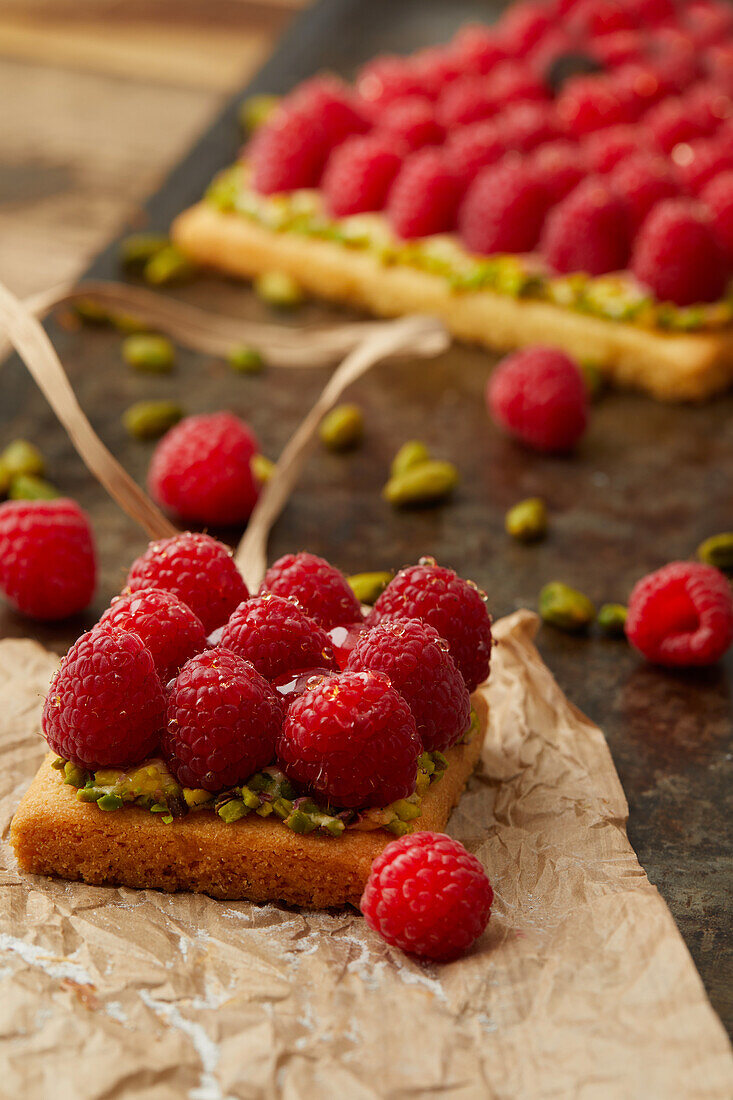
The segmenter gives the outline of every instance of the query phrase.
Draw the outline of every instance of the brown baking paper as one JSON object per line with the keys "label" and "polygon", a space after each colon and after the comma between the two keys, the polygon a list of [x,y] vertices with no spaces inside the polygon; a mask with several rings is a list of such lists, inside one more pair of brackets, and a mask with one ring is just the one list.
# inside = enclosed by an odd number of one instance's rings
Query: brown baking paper
{"label": "brown baking paper", "polygon": [[4,841],[0,918],[1,972],[0,1022],[5,1043],[0,1094],[28,1098],[160,1098],[200,1100],[277,1097],[287,1100],[404,1100],[415,1097],[607,1100],[641,1098],[728,1100],[733,1093],[733,1067],[728,1042],[666,906],[641,869],[625,835],[627,805],[602,733],[566,701],[532,644],[537,619],[521,611],[495,626],[498,640],[488,692],[492,720],[482,762],[448,828],[482,859],[497,893],[490,925],[467,958],[447,965],[422,964],[385,945],[354,911],[313,913],[184,895],[95,887],[19,875],[7,840],[10,817],[44,752],[39,733],[40,704],[56,660],[31,641],[0,642],[0,801]]}

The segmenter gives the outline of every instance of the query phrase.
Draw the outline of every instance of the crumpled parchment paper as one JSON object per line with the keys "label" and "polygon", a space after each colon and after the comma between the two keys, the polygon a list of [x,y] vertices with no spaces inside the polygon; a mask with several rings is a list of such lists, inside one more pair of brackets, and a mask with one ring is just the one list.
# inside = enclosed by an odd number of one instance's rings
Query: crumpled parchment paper
{"label": "crumpled parchment paper", "polygon": [[0,978],[1,1094],[25,1100],[135,1098],[215,1100],[282,1096],[286,1100],[393,1100],[432,1096],[516,1100],[533,1098],[728,1100],[733,1093],[733,1065],[729,1044],[666,905],[641,869],[625,834],[627,805],[602,733],[567,702],[531,643],[537,619],[520,611],[496,625],[497,645],[488,692],[492,718],[481,767],[451,819],[449,830],[481,858],[497,892],[490,926],[467,958],[444,966],[419,963],[384,945],[355,911],[315,913],[146,891],[94,887],[19,875],[7,839],[11,815],[44,752],[39,730],[42,697],[57,660],[31,641],[0,642],[0,808],[4,836],[0,898]]}

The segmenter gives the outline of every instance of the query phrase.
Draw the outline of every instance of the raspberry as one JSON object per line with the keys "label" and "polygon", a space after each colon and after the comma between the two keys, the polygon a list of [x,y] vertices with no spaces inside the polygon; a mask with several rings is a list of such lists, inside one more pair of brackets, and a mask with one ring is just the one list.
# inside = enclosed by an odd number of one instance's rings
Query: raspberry
{"label": "raspberry", "polygon": [[701,194],[701,200],[711,214],[713,227],[719,242],[727,255],[729,264],[733,265],[733,170],[716,176],[706,185]]}
{"label": "raspberry", "polygon": [[184,787],[218,791],[244,782],[255,772],[271,763],[275,754],[275,743],[283,721],[282,705],[276,693],[263,677],[243,658],[224,649],[213,648],[192,658],[182,669],[171,688],[167,710],[167,726],[163,739],[164,748],[173,773]]}
{"label": "raspberry", "polygon": [[538,46],[529,53],[528,59],[532,69],[556,95],[566,81],[575,76],[582,74],[586,75],[601,71],[603,67],[595,57],[580,50],[576,38],[557,27],[543,37]]}
{"label": "raspberry", "polygon": [[609,188],[602,177],[589,177],[551,211],[546,220],[540,244],[540,248],[550,266],[559,273],[584,272],[594,276],[626,268],[630,249],[630,217],[625,202]]}
{"label": "raspberry", "polygon": [[685,97],[671,97],[654,105],[645,116],[643,122],[658,148],[669,154],[675,146],[681,142],[687,142],[711,132],[711,124],[700,110]]}
{"label": "raspberry", "polygon": [[301,83],[287,99],[286,106],[296,112],[302,113],[316,122],[323,133],[328,148],[332,148],[349,136],[365,132],[370,125],[363,110],[349,88],[337,78],[330,76],[317,76]]}
{"label": "raspberry", "polygon": [[187,417],[169,431],[155,448],[148,475],[148,483],[151,494],[163,507],[184,521],[222,526],[245,523],[251,513],[259,495],[259,485],[251,469],[251,460],[259,450],[258,442],[248,425],[230,412],[219,412]]}
{"label": "raspberry", "polygon": [[500,21],[497,28],[502,43],[508,55],[512,57],[522,57],[533,48],[552,25],[552,14],[548,7],[529,0],[512,4],[505,12]]}
{"label": "raspberry", "polygon": [[307,552],[284,555],[268,569],[260,590],[261,595],[268,592],[297,601],[307,615],[326,630],[336,626],[358,621],[361,617],[361,607],[346,579],[338,570],[323,559]]}
{"label": "raspberry", "polygon": [[418,76],[408,59],[395,55],[383,55],[373,59],[358,72],[356,84],[357,92],[367,106],[374,117],[378,117],[379,110],[387,104],[397,99],[420,94],[422,90]]}
{"label": "raspberry", "polygon": [[733,596],[728,582],[722,573],[707,564],[677,561],[643,577],[633,588],[629,602],[626,631],[629,641],[649,660],[657,664],[680,667],[707,665],[716,662],[726,651],[733,641]]}
{"label": "raspberry", "polygon": [[581,182],[587,172],[582,151],[577,145],[564,141],[555,141],[543,145],[534,152],[530,161],[531,167],[541,181],[549,197],[550,204],[553,205],[559,202]]}
{"label": "raspberry", "polygon": [[569,135],[578,138],[601,128],[633,121],[633,113],[629,107],[628,100],[613,87],[609,78],[592,76],[579,76],[567,81],[556,101],[556,107],[558,119]]}
{"label": "raspberry", "polygon": [[205,534],[186,532],[180,535],[150,543],[149,547],[131,566],[127,579],[127,588],[123,594],[153,588],[172,592],[198,616],[208,633],[225,623],[237,605],[247,598],[248,591],[228,548],[218,541]]}
{"label": "raspberry", "polygon": [[694,42],[699,47],[713,46],[721,43],[733,33],[733,12],[728,4],[717,4],[704,2],[688,4],[685,9],[684,18]]}
{"label": "raspberry", "polygon": [[538,451],[561,453],[572,449],[585,432],[588,414],[587,389],[579,369],[565,353],[553,348],[534,346],[517,352],[503,359],[490,376],[486,390],[486,400],[492,417],[508,432]]}
{"label": "raspberry", "polygon": [[491,623],[485,604],[485,596],[473,583],[463,580],[451,569],[439,566],[430,558],[424,558],[416,565],[407,567],[397,574],[379,597],[367,620],[371,627],[385,619],[421,619],[430,625],[447,641],[451,655],[463,677],[469,692],[473,692],[488,676],[492,644]]}
{"label": "raspberry", "polygon": [[313,667],[304,670],[285,673],[273,679],[271,685],[278,695],[285,710],[289,708],[290,704],[307,690],[316,686],[334,674],[332,669],[323,667]]}
{"label": "raspberry", "polygon": [[460,29],[449,48],[457,61],[459,70],[486,76],[501,61],[506,60],[506,52],[496,32],[490,28],[480,24],[469,24]]}
{"label": "raspberry", "polygon": [[693,41],[685,34],[673,26],[656,29],[651,42],[650,56],[654,59],[652,67],[660,83],[660,95],[681,91],[700,76],[700,66],[696,48]]}
{"label": "raspberry", "polygon": [[141,639],[152,655],[157,671],[164,685],[176,675],[184,663],[206,647],[206,633],[200,619],[174,594],[161,589],[150,588],[116,597],[101,618],[100,624],[105,624],[117,631],[133,632]]}
{"label": "raspberry", "polygon": [[436,116],[439,125],[449,132],[459,126],[463,126],[487,118],[494,110],[494,104],[487,91],[487,84],[485,78],[474,76],[467,76],[458,79],[447,86],[438,98]]}
{"label": "raspberry", "polygon": [[413,152],[405,161],[390,191],[387,206],[387,216],[396,234],[406,239],[416,238],[449,231],[454,227],[461,190],[460,182],[442,151],[431,147]]}
{"label": "raspberry", "polygon": [[[684,95],[684,102],[697,112],[702,121],[708,126],[708,132],[712,131],[727,121],[733,119],[733,88],[730,93],[713,80],[698,82],[690,87]],[[731,57],[731,66],[733,70],[733,51]]]}
{"label": "raspberry", "polygon": [[595,37],[634,29],[637,24],[632,5],[626,5],[613,0],[583,0],[575,6],[567,24],[569,30],[581,38]]}
{"label": "raspberry", "polygon": [[610,171],[627,156],[638,152],[643,139],[638,127],[626,124],[622,124],[597,131],[588,135],[581,145],[587,159],[588,166],[591,171],[603,174]]}
{"label": "raspberry", "polygon": [[446,156],[457,176],[467,184],[473,180],[480,169],[498,161],[506,151],[506,146],[494,120],[485,119],[460,128],[449,136],[446,148]]}
{"label": "raspberry", "polygon": [[622,30],[595,39],[592,44],[592,55],[606,68],[613,68],[629,62],[635,62],[643,60],[645,56],[645,48],[643,39],[637,32],[630,30]]}
{"label": "raspberry", "polygon": [[519,102],[511,105],[499,114],[496,119],[501,136],[508,149],[514,149],[524,152],[530,151],[542,144],[552,141],[560,136],[560,130],[555,119],[553,105],[542,102]]}
{"label": "raspberry", "polygon": [[384,206],[389,190],[401,166],[402,158],[393,137],[373,133],[368,135],[350,138],[333,151],[326,167],[321,186],[328,209],[333,215],[338,217],[378,210]]}
{"label": "raspberry", "polygon": [[327,635],[317,623],[306,615],[296,603],[282,597],[269,593],[244,602],[235,609],[223,630],[219,644],[250,662],[265,679],[272,680],[287,673],[312,667],[336,667],[332,649]]}
{"label": "raspberry", "polygon": [[729,96],[733,96],[733,42],[726,42],[710,48],[705,53],[705,69],[710,76],[723,92]]}
{"label": "raspberry", "polygon": [[71,499],[12,501],[0,504],[0,587],[8,600],[18,611],[34,619],[51,621],[65,618],[82,610],[91,602],[96,584],[96,554],[92,530],[86,513]]}
{"label": "raspberry", "polygon": [[412,96],[394,101],[386,106],[379,116],[379,129],[401,140],[411,149],[417,149],[423,146],[438,144],[443,140],[444,132],[441,126],[436,121],[434,105],[425,96]]}
{"label": "raspberry", "polygon": [[672,159],[677,167],[678,173],[684,188],[693,195],[699,194],[708,182],[718,174],[733,169],[733,142],[729,133],[727,137],[715,138],[704,138],[680,145],[674,149]]}
{"label": "raspberry", "polygon": [[669,164],[665,159],[646,153],[641,153],[624,159],[608,176],[609,185],[626,202],[631,219],[632,233],[637,230],[653,207],[661,201],[676,197],[679,193],[679,188]]}
{"label": "raspberry", "polygon": [[658,101],[675,90],[669,79],[665,77],[658,64],[652,65],[645,63],[627,63],[610,73],[608,79],[610,88],[624,106],[628,121],[634,121]]}
{"label": "raspberry", "polygon": [[367,924],[389,944],[411,954],[439,961],[452,960],[465,953],[486,927],[489,920],[493,898],[493,891],[481,863],[457,841],[443,834],[416,831],[389,843],[373,863],[360,905]]}
{"label": "raspberry", "polygon": [[635,15],[639,25],[643,27],[651,27],[674,19],[676,15],[676,6],[674,0],[633,0]]}
{"label": "raspberry", "polygon": [[65,760],[92,771],[102,767],[125,767],[139,762],[154,752],[157,747],[165,716],[165,697],[151,653],[137,635],[98,625],[78,639],[67,653],[52,680],[43,709],[42,729],[50,748]]}
{"label": "raspberry", "polygon": [[549,98],[549,89],[544,80],[537,76],[527,63],[508,59],[496,65],[486,79],[486,91],[493,106],[500,109],[514,102],[545,100]]}
{"label": "raspberry", "polygon": [[345,669],[352,651],[361,636],[368,628],[364,620],[350,624],[333,627],[328,633],[329,638],[337,665],[341,670]]}
{"label": "raspberry", "polygon": [[704,216],[704,209],[689,201],[679,199],[662,202],[649,214],[636,239],[630,266],[637,279],[651,289],[659,301],[669,301],[681,306],[719,299],[724,292],[726,284],[726,266],[723,252]]}
{"label": "raspberry", "polygon": [[497,164],[483,169],[470,186],[459,211],[459,228],[463,244],[471,251],[484,254],[503,252],[528,252],[536,246],[549,204],[549,195],[538,175],[533,172],[527,158],[508,158]]}
{"label": "raspberry", "polygon": [[361,636],[351,653],[345,670],[352,672],[368,670],[384,673],[410,707],[424,748],[429,751],[434,750],[444,751],[458,742],[470,725],[470,699],[466,685],[449,653],[447,644],[433,627],[417,618],[382,621]]}
{"label": "raspberry", "polygon": [[452,51],[449,47],[427,47],[413,54],[411,58],[411,66],[423,95],[432,100],[436,100],[440,92],[446,84],[456,79],[462,73],[462,67]]}
{"label": "raspberry", "polygon": [[275,112],[274,117],[258,130],[246,149],[252,170],[252,187],[263,195],[317,186],[325,163],[329,148],[327,137],[323,127],[309,115],[301,111],[290,110],[282,106]]}
{"label": "raspberry", "polygon": [[423,750],[409,706],[381,673],[365,672],[341,672],[305,692],[291,704],[277,743],[277,759],[289,778],[332,806],[347,808],[385,806],[398,799],[407,797],[415,790],[418,757]]}

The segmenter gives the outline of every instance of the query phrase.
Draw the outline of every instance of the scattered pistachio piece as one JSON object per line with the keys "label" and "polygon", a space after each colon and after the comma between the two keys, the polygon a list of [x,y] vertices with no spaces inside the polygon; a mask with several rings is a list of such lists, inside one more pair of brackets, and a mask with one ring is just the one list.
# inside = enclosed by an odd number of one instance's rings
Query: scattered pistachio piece
{"label": "scattered pistachio piece", "polygon": [[109,323],[110,318],[108,310],[92,298],[80,298],[74,304],[73,308],[76,315],[83,323],[91,325],[105,325]]}
{"label": "scattered pistachio piece", "polygon": [[239,373],[248,374],[257,374],[262,372],[264,368],[264,361],[260,352],[254,348],[243,345],[232,348],[228,354],[227,360],[231,368]]}
{"label": "scattered pistachio piece", "polygon": [[20,475],[12,478],[9,489],[8,495],[11,500],[48,500],[57,498],[61,495],[56,488],[49,482],[33,475]]}
{"label": "scattered pistachio piece", "polygon": [[196,275],[196,267],[175,245],[169,244],[157,251],[144,265],[143,274],[146,282],[155,286],[178,284],[188,281]]}
{"label": "scattered pistachio piece", "polygon": [[146,333],[150,332],[150,326],[145,324],[142,320],[130,314],[117,312],[109,315],[110,322],[116,330],[126,335],[133,334]]}
{"label": "scattered pistachio piece", "polygon": [[253,133],[266,122],[280,101],[280,97],[275,95],[258,94],[249,97],[240,104],[238,112],[239,122],[242,130],[249,134]]}
{"label": "scattered pistachio piece", "polygon": [[260,454],[256,454],[251,458],[250,463],[251,470],[253,475],[260,485],[266,484],[271,478],[275,468],[275,463],[264,455]]}
{"label": "scattered pistachio piece", "polygon": [[354,447],[362,440],[364,432],[364,418],[361,409],[356,404],[342,404],[336,406],[328,412],[321,422],[319,429],[319,436],[322,444],[330,450],[337,452],[345,451]]}
{"label": "scattered pistachio piece", "polygon": [[122,240],[119,250],[120,261],[127,269],[141,269],[147,264],[149,260],[170,245],[170,240],[166,235],[142,232],[129,235]]}
{"label": "scattered pistachio piece", "polygon": [[143,401],[135,403],[125,411],[122,418],[124,426],[131,437],[141,440],[151,440],[160,438],[184,416],[184,409],[176,402],[164,400],[156,401]]}
{"label": "scattered pistachio piece", "polygon": [[627,610],[626,606],[616,603],[607,603],[602,605],[598,612],[597,619],[598,626],[602,633],[610,637],[620,637],[624,635],[624,631],[627,615]]}
{"label": "scattered pistachio piece", "polygon": [[390,477],[395,478],[410,469],[431,459],[430,452],[425,444],[417,440],[412,440],[403,444],[396,453],[390,468]]}
{"label": "scattered pistachio piece", "polygon": [[452,493],[459,481],[458,471],[452,463],[435,460],[429,460],[419,464],[390,479],[385,486],[382,493],[383,498],[396,507],[433,503],[444,499]]}
{"label": "scattered pistachio piece", "polygon": [[539,612],[544,621],[563,630],[574,632],[585,630],[595,618],[595,608],[592,602],[582,593],[561,582],[550,582],[541,589],[539,600]]}
{"label": "scattered pistachio piece", "polygon": [[360,603],[372,606],[392,579],[393,574],[388,571],[376,571],[352,575],[347,578],[349,584]]}
{"label": "scattered pistachio piece", "polygon": [[112,793],[105,793],[102,797],[97,800],[97,805],[100,810],[110,812],[120,809],[124,805],[124,801],[119,795]]}
{"label": "scattered pistachio piece", "polygon": [[505,529],[512,538],[522,542],[529,542],[541,540],[547,534],[548,518],[547,509],[543,500],[537,496],[519,502],[508,511],[505,517]]}
{"label": "scattered pistachio piece", "polygon": [[78,766],[70,762],[63,762],[64,780],[65,784],[80,788],[85,786],[87,779],[87,774],[85,770]]}
{"label": "scattered pistachio piece", "polygon": [[41,476],[45,471],[45,462],[41,451],[33,444],[23,439],[18,439],[11,442],[0,454],[0,460],[7,471],[11,479],[19,475],[26,475]]}
{"label": "scattered pistachio piece", "polygon": [[392,803],[390,808],[395,812],[400,820],[408,822],[417,819],[421,814],[421,809],[419,803],[408,799],[401,799]]}
{"label": "scattered pistachio piece", "polygon": [[723,571],[733,571],[733,532],[725,532],[708,538],[699,545],[696,552],[698,559]]}
{"label": "scattered pistachio piece", "polygon": [[122,356],[129,366],[138,371],[149,373],[168,373],[172,371],[175,359],[175,352],[173,344],[167,337],[153,334],[135,334],[127,337],[122,344]]}
{"label": "scattered pistachio piece", "polygon": [[301,304],[304,297],[302,288],[289,274],[277,271],[271,271],[260,274],[254,281],[253,286],[256,294],[271,306],[282,309],[291,309]]}

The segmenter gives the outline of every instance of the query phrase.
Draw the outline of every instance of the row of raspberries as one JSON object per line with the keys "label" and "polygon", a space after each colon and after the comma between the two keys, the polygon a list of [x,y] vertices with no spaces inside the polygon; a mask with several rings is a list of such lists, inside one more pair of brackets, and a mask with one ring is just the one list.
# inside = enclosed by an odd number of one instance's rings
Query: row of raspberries
{"label": "row of raspberries", "polygon": [[[457,230],[467,250],[481,254],[539,252],[550,269],[560,273],[583,271],[595,276],[627,267],[661,299],[684,305],[722,296],[733,262],[733,13],[725,3],[643,4],[610,0],[582,0],[562,14],[557,3],[514,4],[495,28],[467,27],[446,47],[420,51],[410,57],[385,56],[372,61],[359,73],[353,90],[333,77],[317,77],[298,86],[254,137],[246,151],[255,189],[265,194],[320,186],[328,212],[337,217],[383,210],[397,235],[409,239]],[[678,258],[685,277],[667,271],[667,250]]]}
{"label": "row of raspberries", "polygon": [[44,708],[43,731],[52,750],[83,768],[126,767],[159,752],[183,786],[216,791],[234,786],[275,761],[303,791],[337,808],[383,806],[414,793],[420,753],[447,750],[461,739],[470,726],[470,694],[489,674],[491,627],[482,592],[430,558],[399,572],[366,618],[343,574],[322,559],[307,553],[285,556],[269,569],[258,596],[250,596],[227,547],[207,535],[187,533],[153,544],[131,567],[123,594],[114,600],[97,625],[71,647],[52,682]]}

